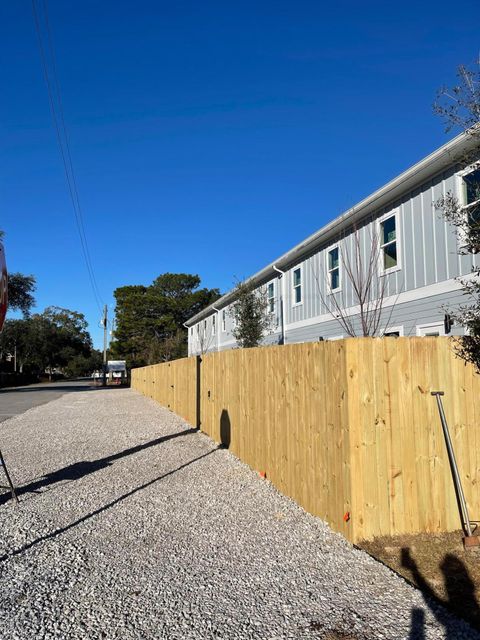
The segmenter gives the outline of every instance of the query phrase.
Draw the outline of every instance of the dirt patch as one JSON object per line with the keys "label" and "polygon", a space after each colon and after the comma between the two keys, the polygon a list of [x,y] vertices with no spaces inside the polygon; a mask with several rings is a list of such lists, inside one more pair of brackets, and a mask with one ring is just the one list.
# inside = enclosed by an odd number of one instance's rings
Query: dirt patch
{"label": "dirt patch", "polygon": [[457,615],[465,619],[475,628],[480,631],[480,547],[465,551],[462,542],[462,531],[452,533],[407,535],[377,538],[372,541],[361,542],[358,546],[403,576],[427,595],[436,599]]}

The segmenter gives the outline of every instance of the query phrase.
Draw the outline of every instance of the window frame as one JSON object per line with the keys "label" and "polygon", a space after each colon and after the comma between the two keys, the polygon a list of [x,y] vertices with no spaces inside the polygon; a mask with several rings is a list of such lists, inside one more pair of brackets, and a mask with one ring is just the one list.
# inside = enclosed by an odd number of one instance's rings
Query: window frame
{"label": "window frame", "polygon": [[[301,265],[294,267],[291,272],[292,276],[291,275],[292,289],[292,307],[297,307],[303,305],[304,296],[303,295],[303,286],[304,282],[303,273],[303,264],[299,264]],[[300,271],[300,284],[295,286],[295,272]],[[300,288],[300,301],[296,302],[296,289]]]}
{"label": "window frame", "polygon": [[[342,278],[343,277],[341,265],[341,256],[340,245],[341,244],[337,243],[327,248],[325,256],[326,263],[327,283],[327,295],[331,295],[342,291]],[[336,249],[338,250],[338,266],[330,270],[329,258],[331,252]],[[338,276],[339,286],[333,290],[331,287],[331,273],[338,268]]]}
{"label": "window frame", "polygon": [[226,309],[222,309],[222,314],[221,331],[222,333],[226,333]]}
{"label": "window frame", "polygon": [[383,332],[382,337],[398,337],[396,336],[389,336],[385,334],[389,333],[398,332],[399,334],[398,338],[399,337],[404,337],[404,326],[402,325],[398,325],[394,326],[390,326],[385,328]]}
{"label": "window frame", "polygon": [[459,199],[461,208],[465,210],[475,205],[480,204],[480,198],[470,203],[466,202],[467,195],[466,192],[466,184],[464,180],[466,176],[480,169],[480,160],[479,160],[466,167],[457,174],[459,181],[459,191],[460,195]]}
{"label": "window frame", "polygon": [[212,336],[215,336],[216,334],[216,314],[213,314],[212,317]]}
{"label": "window frame", "polygon": [[[402,269],[401,251],[402,249],[400,227],[399,221],[400,221],[399,210],[393,210],[378,218],[376,222],[377,234],[379,245],[379,275],[382,276],[396,272]],[[385,243],[382,242],[383,238],[382,231],[382,224],[391,218],[395,218],[395,240]],[[396,242],[396,248],[397,262],[394,266],[387,268],[384,267],[384,247],[393,244],[391,243]]]}
{"label": "window frame", "polygon": [[[480,198],[470,203],[466,203],[466,184],[464,180],[464,177],[475,171],[480,170],[480,160],[471,164],[456,174],[457,184],[457,196],[461,211],[464,213],[466,219],[465,221],[467,225],[470,224],[469,219],[469,210],[477,206],[480,206]],[[459,248],[463,248],[468,244],[468,240],[465,228],[460,227],[458,230],[458,244]]]}
{"label": "window frame", "polygon": [[[440,337],[445,336],[445,326],[444,321],[432,321],[432,322],[416,325],[416,335],[420,337]],[[429,329],[433,329],[431,330],[439,329],[438,336],[426,336],[421,332]]]}

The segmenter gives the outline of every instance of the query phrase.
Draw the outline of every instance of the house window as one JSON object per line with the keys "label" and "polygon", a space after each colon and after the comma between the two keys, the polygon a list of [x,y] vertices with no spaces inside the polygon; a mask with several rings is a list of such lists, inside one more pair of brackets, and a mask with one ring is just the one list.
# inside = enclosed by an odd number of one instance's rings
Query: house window
{"label": "house window", "polygon": [[445,329],[444,322],[432,322],[434,323],[417,325],[416,330],[417,336],[430,337],[434,337],[441,336],[445,335]]}
{"label": "house window", "polygon": [[275,296],[274,283],[272,282],[268,284],[267,291],[267,304],[268,312],[270,313],[274,313],[275,311]]}
{"label": "house window", "polygon": [[462,176],[463,188],[463,197],[464,207],[468,214],[469,224],[480,224],[480,167],[478,167],[470,172],[465,174]]}
{"label": "house window", "polygon": [[199,324],[197,324],[196,327],[196,332],[198,336],[199,333]]}
{"label": "house window", "polygon": [[222,312],[222,331],[225,332],[226,330],[226,312],[224,309]]}
{"label": "house window", "polygon": [[194,330],[192,326],[190,329],[190,336],[193,336]]}
{"label": "house window", "polygon": [[204,320],[204,336],[207,332],[207,320]]}
{"label": "house window", "polygon": [[402,337],[404,334],[403,325],[401,326],[397,326],[387,327],[384,332],[383,335],[385,337]]}
{"label": "house window", "polygon": [[331,293],[340,289],[340,274],[339,251],[339,246],[332,248],[328,253],[328,282]]}
{"label": "house window", "polygon": [[386,272],[391,269],[398,267],[397,242],[397,223],[396,216],[393,215],[380,221],[380,239],[381,263],[382,271]]}
{"label": "house window", "polygon": [[216,332],[216,317],[214,314],[212,317],[212,335],[215,336]]}
{"label": "house window", "polygon": [[293,271],[293,298],[294,304],[300,304],[302,301],[302,271],[301,267],[299,267]]}

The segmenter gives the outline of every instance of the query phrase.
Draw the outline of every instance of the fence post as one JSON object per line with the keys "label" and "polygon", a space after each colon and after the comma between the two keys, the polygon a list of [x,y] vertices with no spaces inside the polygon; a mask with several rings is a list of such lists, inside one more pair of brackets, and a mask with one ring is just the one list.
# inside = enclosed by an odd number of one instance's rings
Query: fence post
{"label": "fence post", "polygon": [[200,355],[196,355],[196,387],[195,391],[196,397],[196,423],[195,425],[197,429],[201,429],[201,367],[202,359]]}

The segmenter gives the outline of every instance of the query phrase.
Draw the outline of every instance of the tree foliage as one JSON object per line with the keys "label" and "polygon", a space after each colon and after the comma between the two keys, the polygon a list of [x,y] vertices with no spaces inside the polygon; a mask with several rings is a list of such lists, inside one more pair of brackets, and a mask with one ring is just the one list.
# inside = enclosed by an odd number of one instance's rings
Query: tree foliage
{"label": "tree foliage", "polygon": [[36,278],[32,275],[26,275],[16,272],[8,275],[8,303],[9,309],[21,311],[24,317],[28,316],[32,308],[35,304],[35,299],[33,295],[36,288]]}
{"label": "tree foliage", "polygon": [[262,288],[258,289],[248,281],[243,282],[237,282],[235,289],[235,300],[230,307],[229,314],[233,321],[233,325],[232,334],[241,348],[255,347],[260,345],[264,336],[271,330],[272,318],[268,311],[267,292]]}
{"label": "tree foliage", "polygon": [[[34,293],[36,288],[36,278],[32,275],[26,275],[16,272],[8,275],[8,305],[11,310],[17,310],[21,312],[24,317],[28,316],[35,303]],[[5,235],[4,231],[0,229],[0,242],[3,242]]]}
{"label": "tree foliage", "polygon": [[187,334],[183,325],[188,319],[216,300],[220,294],[218,289],[200,288],[200,279],[197,275],[166,273],[154,279],[151,285],[131,285],[117,288],[114,293],[116,301],[116,326],[110,349],[111,356],[128,360],[128,366],[140,366],[164,360],[170,360],[187,355]]}
{"label": "tree foliage", "polygon": [[57,370],[66,371],[74,367],[76,371],[83,368],[83,373],[89,373],[90,366],[81,367],[78,358],[91,359],[93,352],[91,339],[87,329],[87,323],[83,314],[70,310],[57,307],[48,307],[43,313],[20,319],[10,319],[5,322],[4,329],[0,337],[0,361],[5,371],[7,360],[11,361],[14,352],[17,359],[17,370],[21,372],[26,368],[30,371],[41,373]]}
{"label": "tree foliage", "polygon": [[[434,107],[434,112],[442,118],[448,131],[458,127],[474,140],[471,151],[465,153],[460,160],[461,168],[471,167],[472,171],[464,180],[468,198],[467,205],[453,193],[449,192],[435,203],[436,208],[454,227],[457,234],[460,254],[480,254],[480,164],[479,160],[480,140],[480,60],[472,70],[460,65],[457,72],[458,82],[453,88],[443,87],[439,92]],[[464,293],[468,301],[457,309],[447,309],[455,321],[466,329],[466,334],[459,339],[457,351],[458,355],[475,366],[480,373],[480,267],[473,267],[469,278],[460,278]]]}

